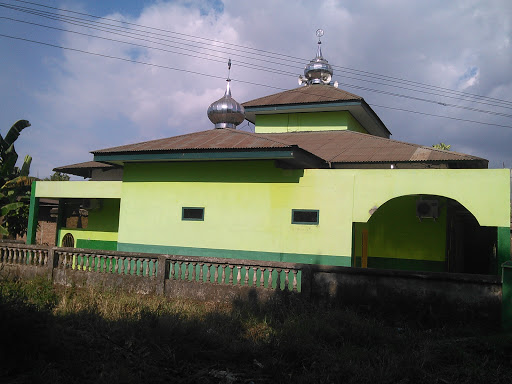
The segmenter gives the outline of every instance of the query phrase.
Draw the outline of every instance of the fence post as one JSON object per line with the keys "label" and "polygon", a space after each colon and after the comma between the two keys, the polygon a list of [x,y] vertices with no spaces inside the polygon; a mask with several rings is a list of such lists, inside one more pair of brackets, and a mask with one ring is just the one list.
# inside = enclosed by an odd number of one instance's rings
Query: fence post
{"label": "fence post", "polygon": [[303,265],[300,267],[301,273],[301,293],[304,297],[308,298],[311,297],[312,293],[312,282],[313,276],[311,267],[307,265]]}
{"label": "fence post", "polygon": [[54,276],[55,261],[55,255],[54,250],[56,249],[52,247],[48,249],[48,255],[46,269],[47,267],[47,277],[53,284]]}
{"label": "fence post", "polygon": [[165,281],[167,277],[167,255],[159,255],[158,257],[158,261],[157,272],[155,282],[156,287],[155,288],[156,294],[163,295],[165,294]]}

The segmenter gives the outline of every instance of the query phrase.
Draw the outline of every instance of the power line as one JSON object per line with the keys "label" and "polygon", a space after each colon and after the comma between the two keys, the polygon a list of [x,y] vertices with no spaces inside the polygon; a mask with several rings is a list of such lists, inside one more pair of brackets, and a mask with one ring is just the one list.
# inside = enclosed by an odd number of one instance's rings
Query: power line
{"label": "power line", "polygon": [[[16,22],[28,24],[76,34],[130,45],[144,48],[173,53],[179,53],[179,54],[212,61],[223,62],[228,58],[218,56],[200,53],[202,56],[191,54],[187,51],[183,52],[178,52],[166,49],[128,42],[119,40],[70,30],[16,19],[5,17],[0,17],[0,19],[10,20]],[[354,88],[377,93],[395,97],[404,98],[416,101],[425,102],[452,108],[464,109],[475,112],[505,117],[512,118],[512,115],[499,112],[486,110],[465,106],[437,101],[398,93],[359,86],[352,84],[343,84],[345,85]],[[240,66],[252,69],[261,70],[268,72],[287,75],[295,77],[295,74],[285,71],[275,70],[261,66],[251,64],[241,61]],[[211,57],[223,58],[224,60],[220,60],[212,59]],[[175,48],[180,49],[179,47],[171,46]],[[119,34],[122,36],[129,37],[125,35]],[[145,40],[151,42],[151,40]]]}
{"label": "power line", "polygon": [[507,128],[512,128],[512,126],[478,121],[467,119],[458,118],[447,116],[432,114],[424,112],[418,111],[409,110],[401,108],[372,104],[372,106],[377,107],[395,110],[411,113],[413,113],[422,115],[435,117],[442,118],[459,121],[474,123],[492,126]]}
{"label": "power line", "polygon": [[[13,36],[2,34],[0,34],[1,37],[33,43],[60,49],[83,53],[85,54],[107,58],[128,62],[136,64],[140,64],[159,68],[189,73],[213,78],[220,79],[224,79],[223,77],[194,71],[151,63],[130,59],[109,55],[92,52],[74,48],[61,46],[49,43]],[[392,107],[379,105],[373,105],[378,107],[398,110],[407,112],[448,119],[474,123],[507,128],[512,128],[511,126],[465,119],[455,118],[447,116],[438,115]],[[283,91],[288,89],[238,79],[233,79],[231,80],[246,84],[270,88]]]}
{"label": "power line", "polygon": [[[123,24],[136,26],[155,31],[165,32],[184,37],[191,37],[195,39],[207,41],[234,47],[241,48],[272,55],[276,60],[284,57],[295,60],[300,60],[296,63],[304,63],[305,59],[264,50],[237,44],[224,42],[219,40],[206,38],[158,28],[143,25],[109,18],[102,17],[86,13],[73,11],[65,9],[50,6],[34,2],[19,0],[13,0],[19,3],[24,3],[68,13],[85,16],[90,18],[101,19]],[[489,100],[495,103],[504,104],[507,106],[512,106],[512,101],[495,98],[458,91],[447,88],[432,85],[396,77],[383,75],[371,72],[341,66],[333,65],[333,68],[338,68],[343,72],[353,72],[362,74],[369,77],[387,81],[393,81],[423,89],[440,90],[449,94],[461,97],[483,100]],[[34,9],[32,8],[24,7],[27,9]]]}
{"label": "power line", "polygon": [[[161,45],[173,47],[177,49],[184,50],[184,52],[180,52],[136,43],[125,41],[115,39],[71,30],[62,28],[45,25],[7,17],[0,16],[0,19],[2,19],[36,26],[65,32],[109,41],[116,42],[139,47],[144,48],[183,55],[221,63],[225,63],[229,56],[224,56],[214,55],[206,53],[200,53],[204,56],[195,55],[190,53],[182,48],[164,44]],[[264,70],[268,72],[296,77],[296,74],[287,71],[277,70],[241,61],[237,61],[237,65],[246,68],[258,70]],[[151,40],[146,40],[142,39],[140,40],[152,42]],[[224,60],[218,60],[214,58],[220,58]],[[119,34],[122,36],[130,37],[125,35]]]}

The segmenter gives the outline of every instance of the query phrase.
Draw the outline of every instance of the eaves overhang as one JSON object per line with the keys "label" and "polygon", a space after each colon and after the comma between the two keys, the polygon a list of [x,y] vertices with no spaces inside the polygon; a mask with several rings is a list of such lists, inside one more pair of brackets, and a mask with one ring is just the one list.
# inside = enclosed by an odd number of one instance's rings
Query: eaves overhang
{"label": "eaves overhang", "polygon": [[279,164],[284,164],[286,168],[296,168],[300,169],[309,168],[323,168],[327,165],[324,160],[309,152],[304,150],[297,146],[293,145],[288,148],[271,149],[229,150],[231,149],[217,150],[197,150],[175,151],[162,151],[114,153],[104,153],[94,154],[94,161],[121,166],[127,163],[154,162],[200,161],[223,161],[246,160],[274,160],[279,161]]}
{"label": "eaves overhang", "polygon": [[341,101],[337,102],[297,104],[277,105],[269,105],[252,107],[248,106],[245,107],[246,120],[250,121],[251,123],[256,124],[256,115],[296,113],[326,112],[343,111],[348,111],[370,134],[381,137],[389,138],[391,133],[370,106],[363,100],[352,100],[350,101]]}

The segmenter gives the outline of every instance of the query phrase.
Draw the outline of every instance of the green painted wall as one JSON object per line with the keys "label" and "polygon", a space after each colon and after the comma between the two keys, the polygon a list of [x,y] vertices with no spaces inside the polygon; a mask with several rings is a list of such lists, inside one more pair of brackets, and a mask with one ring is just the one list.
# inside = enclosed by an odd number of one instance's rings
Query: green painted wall
{"label": "green painted wall", "polygon": [[119,221],[120,199],[102,199],[101,208],[96,210],[89,211],[88,221],[88,225],[86,229],[68,228],[63,227],[58,230],[58,243],[60,247],[63,236],[67,233],[71,233],[75,240],[75,247],[82,248],[113,250],[117,250],[117,244]]}
{"label": "green painted wall", "polygon": [[361,232],[364,227],[368,230],[368,268],[380,268],[414,270],[442,271],[446,270],[446,198],[438,198],[440,206],[439,216],[436,220],[430,219],[424,219],[420,222],[416,215],[416,204],[417,196],[406,196],[390,200],[380,207],[371,217],[367,223],[355,223],[355,230],[354,254],[356,265],[360,267],[361,249]]}
{"label": "green painted wall", "polygon": [[337,111],[335,112],[321,112],[299,113],[256,115],[255,133],[277,133],[301,131],[315,131],[338,130],[349,130],[364,133],[368,133],[348,111]]}
{"label": "green painted wall", "polygon": [[39,200],[36,196],[36,182],[33,182],[31,186],[30,205],[29,209],[29,213],[27,233],[27,237],[26,244],[35,244],[36,240],[36,236],[38,220]]}

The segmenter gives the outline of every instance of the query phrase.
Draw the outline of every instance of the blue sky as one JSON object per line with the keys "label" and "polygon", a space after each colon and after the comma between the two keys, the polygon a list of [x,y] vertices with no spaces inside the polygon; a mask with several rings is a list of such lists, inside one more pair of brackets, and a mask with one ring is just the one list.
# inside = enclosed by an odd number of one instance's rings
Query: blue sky
{"label": "blue sky", "polygon": [[[325,30],[322,48],[324,55],[335,68],[334,78],[342,88],[365,98],[393,134],[393,139],[428,145],[443,142],[451,144],[453,150],[487,158],[491,167],[512,167],[512,114],[511,27],[512,3],[508,1],[440,1],[414,2],[403,0],[353,2],[330,0],[308,1],[262,0],[257,3],[237,0],[215,1],[51,1],[43,3],[54,7],[132,22],[137,24],[279,53],[280,59],[263,58],[261,50],[251,55],[235,47],[224,50],[220,44],[212,42],[200,49],[185,45],[185,54],[217,54],[219,62],[158,50],[143,48],[16,22],[7,18],[36,23],[172,50],[181,41],[150,43],[75,26],[0,7],[0,34],[129,59],[133,58],[158,65],[225,77],[227,57],[232,58],[233,96],[240,102],[277,92],[274,88],[248,84],[241,81],[285,89],[295,88],[303,67],[316,53],[316,28]],[[205,116],[208,105],[223,95],[225,83],[222,79],[126,62],[0,37],[0,129],[3,135],[17,119],[28,119],[32,124],[19,138],[17,148],[20,158],[29,153],[33,158],[32,174],[41,177],[49,175],[53,167],[91,160],[91,150],[213,128]],[[444,88],[410,90],[412,83],[403,83],[397,78]],[[245,63],[286,71],[282,74],[246,68]],[[486,96],[470,102],[449,90]],[[1,0],[0,4],[20,5],[34,9],[38,6],[11,0]],[[505,126],[478,124],[460,120],[470,120]],[[427,114],[448,116],[453,119],[436,118]],[[340,66],[365,72],[343,71]],[[422,113],[407,113],[396,109],[405,109]]]}

